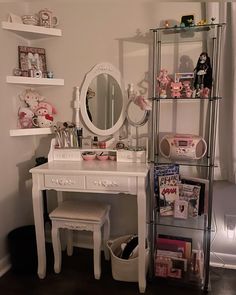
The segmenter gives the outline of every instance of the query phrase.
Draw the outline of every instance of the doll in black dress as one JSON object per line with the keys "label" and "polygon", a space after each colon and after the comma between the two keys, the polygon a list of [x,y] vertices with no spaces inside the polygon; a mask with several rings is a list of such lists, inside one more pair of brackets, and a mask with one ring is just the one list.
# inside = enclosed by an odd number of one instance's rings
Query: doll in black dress
{"label": "doll in black dress", "polygon": [[208,92],[208,94],[212,86],[212,69],[210,61],[210,58],[206,52],[202,52],[199,57],[197,64],[194,70],[195,74],[194,86],[196,90],[196,95],[200,97],[201,93]]}

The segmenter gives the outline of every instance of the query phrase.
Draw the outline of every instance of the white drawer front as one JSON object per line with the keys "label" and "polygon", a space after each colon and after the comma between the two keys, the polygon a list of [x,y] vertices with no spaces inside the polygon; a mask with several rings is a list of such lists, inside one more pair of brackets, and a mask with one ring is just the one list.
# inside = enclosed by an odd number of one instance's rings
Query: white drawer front
{"label": "white drawer front", "polygon": [[60,176],[62,175],[45,175],[45,186],[51,188],[69,188],[73,189],[74,188],[83,189],[85,186],[85,180],[84,176],[68,175]]}
{"label": "white drawer front", "polygon": [[134,191],[135,185],[135,178],[130,177],[126,177],[118,176],[120,177],[104,176],[86,176],[86,188],[92,190],[101,191],[105,191],[126,192],[130,192]]}

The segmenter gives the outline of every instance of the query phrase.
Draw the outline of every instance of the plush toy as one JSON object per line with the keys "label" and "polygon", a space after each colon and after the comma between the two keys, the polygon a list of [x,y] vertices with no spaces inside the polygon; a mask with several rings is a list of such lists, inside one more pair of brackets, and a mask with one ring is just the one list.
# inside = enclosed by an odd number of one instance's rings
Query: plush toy
{"label": "plush toy", "polygon": [[184,94],[187,98],[191,98],[192,96],[193,90],[191,88],[191,82],[187,80],[186,80],[182,82],[183,86],[183,90]]}
{"label": "plush toy", "polygon": [[44,102],[39,102],[38,106],[35,110],[35,115],[37,115],[37,116],[49,114],[50,115],[56,114],[56,110],[50,103],[43,101]]}
{"label": "plush toy", "polygon": [[145,97],[141,95],[139,95],[134,99],[134,103],[139,106],[141,110],[151,110],[152,106],[151,108],[151,102],[147,99],[143,98]]}
{"label": "plush toy", "polygon": [[18,116],[19,124],[21,128],[32,128],[33,126],[33,122],[34,112],[29,109],[31,108],[24,107],[20,107],[18,112]]}
{"label": "plush toy", "polygon": [[183,89],[182,82],[171,82],[171,97],[174,98],[180,98],[181,94],[181,90]]}
{"label": "plush toy", "polygon": [[21,101],[23,101],[26,105],[28,107],[34,112],[37,109],[39,102],[43,101],[46,98],[42,96],[35,90],[36,89],[30,88],[28,89],[27,89],[22,93],[19,96]]}

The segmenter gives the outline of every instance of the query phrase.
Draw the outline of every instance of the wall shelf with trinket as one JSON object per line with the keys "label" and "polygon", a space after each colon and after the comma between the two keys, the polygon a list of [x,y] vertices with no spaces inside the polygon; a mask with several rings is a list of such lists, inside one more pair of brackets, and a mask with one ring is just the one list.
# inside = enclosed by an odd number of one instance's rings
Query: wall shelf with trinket
{"label": "wall shelf with trinket", "polygon": [[[30,45],[30,41],[40,39],[51,37],[61,37],[62,33],[61,29],[54,28],[35,25],[26,24],[15,22],[6,21],[2,21],[1,25],[3,29],[16,34],[21,37],[27,41],[27,46]],[[29,86],[64,86],[64,79],[53,78],[53,73],[51,78],[31,77],[27,77],[21,76],[21,69],[14,69],[20,71],[14,75],[10,75],[6,76],[6,83],[18,85]],[[18,128],[10,130],[10,136],[20,136],[39,135],[43,135],[52,134],[53,130],[50,128]]]}

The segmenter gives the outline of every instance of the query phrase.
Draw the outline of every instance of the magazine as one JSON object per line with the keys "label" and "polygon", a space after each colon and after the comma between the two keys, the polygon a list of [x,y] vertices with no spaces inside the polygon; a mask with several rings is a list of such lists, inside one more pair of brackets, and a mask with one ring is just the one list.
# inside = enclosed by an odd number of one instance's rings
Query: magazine
{"label": "magazine", "polygon": [[174,214],[174,204],[179,195],[179,186],[177,185],[165,185],[161,187],[160,186],[159,203],[160,216],[173,216]]}
{"label": "magazine", "polygon": [[159,193],[159,176],[163,176],[172,175],[178,174],[179,176],[179,165],[175,164],[163,164],[161,165],[155,165],[154,168],[154,192],[157,196]]}
{"label": "magazine", "polygon": [[187,201],[188,203],[188,217],[197,217],[198,215],[199,205],[200,191],[201,187],[197,185],[184,184],[180,184],[179,187],[179,200]]}

